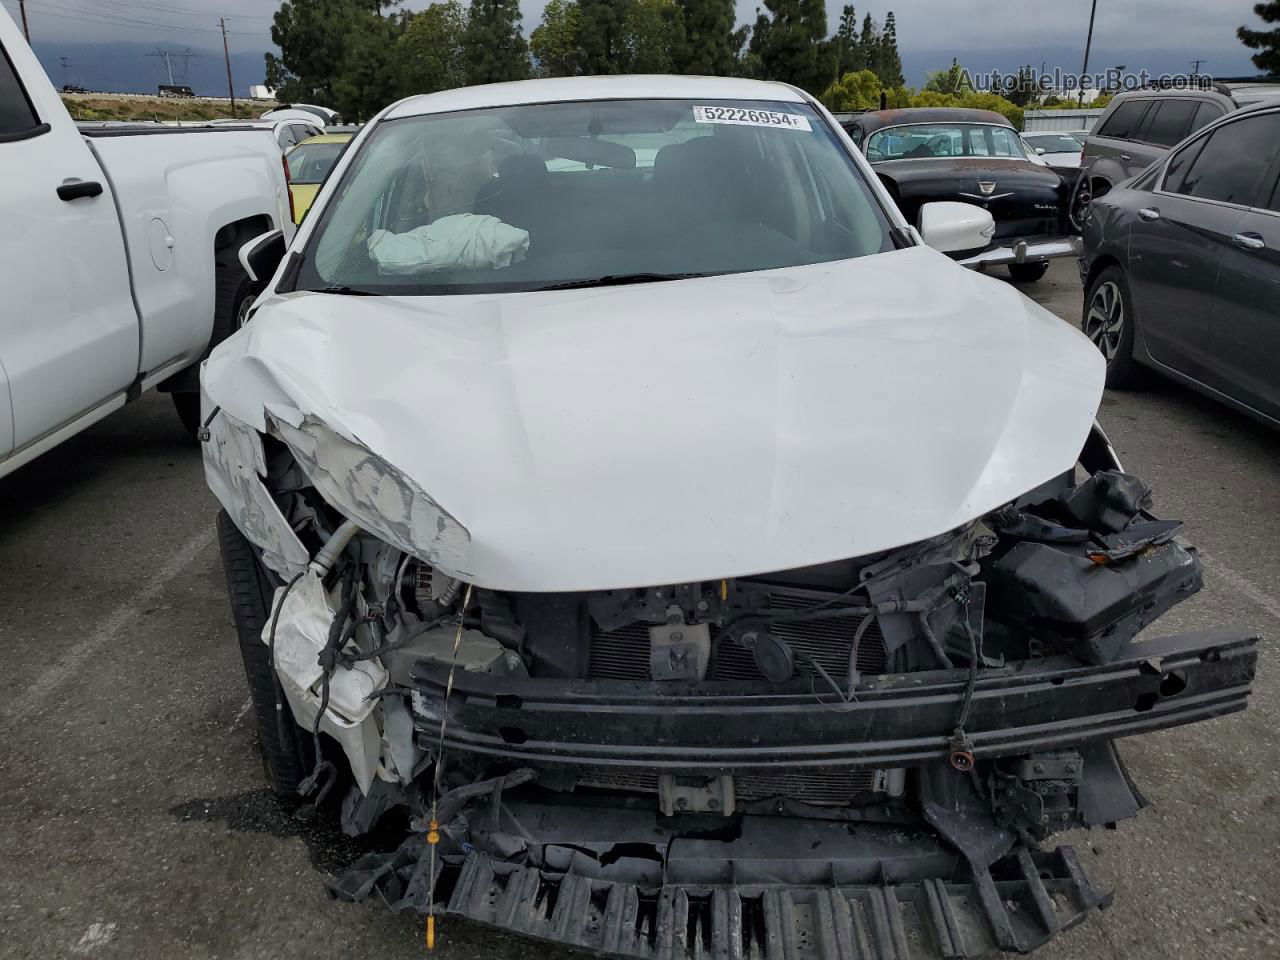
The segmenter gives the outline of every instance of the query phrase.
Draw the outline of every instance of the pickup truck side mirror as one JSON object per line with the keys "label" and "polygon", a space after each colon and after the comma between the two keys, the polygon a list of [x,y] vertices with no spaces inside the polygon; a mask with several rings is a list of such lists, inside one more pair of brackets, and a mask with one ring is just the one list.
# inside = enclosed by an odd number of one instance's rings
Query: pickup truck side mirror
{"label": "pickup truck side mirror", "polygon": [[1042,147],[1036,147],[1035,151],[1037,155],[1042,156],[1046,154],[1046,149]]}
{"label": "pickup truck side mirror", "polygon": [[287,247],[282,230],[276,229],[254,238],[240,248],[239,260],[252,281],[259,284],[265,283],[274,273],[285,255]]}
{"label": "pickup truck side mirror", "polygon": [[948,201],[923,204],[920,210],[919,231],[926,244],[944,253],[980,250],[990,243],[995,231],[995,222],[990,212],[972,204]]}

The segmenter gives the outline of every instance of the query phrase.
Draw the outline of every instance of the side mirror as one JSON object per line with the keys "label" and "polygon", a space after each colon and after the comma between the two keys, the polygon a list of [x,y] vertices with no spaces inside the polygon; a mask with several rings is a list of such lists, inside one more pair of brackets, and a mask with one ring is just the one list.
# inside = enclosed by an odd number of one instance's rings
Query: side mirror
{"label": "side mirror", "polygon": [[1035,147],[1035,151],[1037,155],[1042,156],[1046,154],[1046,149],[1041,147]]}
{"label": "side mirror", "polygon": [[926,244],[941,252],[948,253],[977,250],[985,247],[990,243],[995,231],[995,222],[990,212],[972,204],[948,201],[923,204],[920,210],[919,231]]}
{"label": "side mirror", "polygon": [[287,248],[282,230],[276,229],[257,237],[242,246],[239,252],[239,260],[252,281],[259,284],[267,282],[275,272],[285,255]]}

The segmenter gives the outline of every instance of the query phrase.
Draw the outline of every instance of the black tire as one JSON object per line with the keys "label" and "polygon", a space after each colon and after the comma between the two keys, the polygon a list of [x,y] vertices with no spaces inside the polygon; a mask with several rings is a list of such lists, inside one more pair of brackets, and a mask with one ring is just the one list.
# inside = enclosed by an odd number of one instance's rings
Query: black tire
{"label": "black tire", "polygon": [[269,649],[262,641],[262,632],[270,612],[272,598],[279,581],[262,564],[255,550],[224,511],[218,511],[217,532],[234,622],[256,722],[257,735],[267,779],[275,793],[282,798],[297,799],[297,786],[310,772],[314,758],[309,739],[304,752],[302,741],[306,734],[296,723],[287,702],[282,699],[277,721],[276,690]]}
{"label": "black tire", "polygon": [[185,431],[192,438],[196,437],[202,424],[201,417],[200,394],[196,392],[173,392],[171,396],[175,409]]}
{"label": "black tire", "polygon": [[1017,283],[1032,283],[1038,281],[1045,275],[1049,266],[1048,262],[1009,264],[1008,267],[1012,280]]}
{"label": "black tire", "polygon": [[[214,320],[208,348],[205,355],[242,326],[247,310],[256,294],[253,283],[239,264],[220,264],[216,267]],[[198,391],[171,393],[179,419],[189,435],[195,438],[201,426],[200,409],[200,397]]]}
{"label": "black tire", "polygon": [[1113,265],[1105,268],[1095,277],[1085,295],[1082,322],[1082,330],[1099,349],[1107,361],[1106,384],[1108,388],[1119,389],[1134,385],[1137,379],[1137,366],[1133,356],[1136,318],[1126,276],[1121,268]]}

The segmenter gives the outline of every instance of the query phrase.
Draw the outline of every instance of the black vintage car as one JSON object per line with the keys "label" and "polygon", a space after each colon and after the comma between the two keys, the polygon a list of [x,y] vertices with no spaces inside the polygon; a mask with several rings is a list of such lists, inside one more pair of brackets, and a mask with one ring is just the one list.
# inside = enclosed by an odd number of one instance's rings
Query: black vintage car
{"label": "black vintage car", "polygon": [[1017,132],[1003,115],[991,111],[951,108],[911,108],[868,112],[844,122],[843,127],[867,157],[909,221],[917,222],[921,205],[935,201],[958,201],[977,205],[993,214],[996,231],[988,248],[958,253],[957,260],[976,269],[1007,264],[1013,279],[1026,283],[1040,279],[1052,258],[1078,255],[1079,243],[1068,218],[1072,186],[1046,165],[1030,158]]}

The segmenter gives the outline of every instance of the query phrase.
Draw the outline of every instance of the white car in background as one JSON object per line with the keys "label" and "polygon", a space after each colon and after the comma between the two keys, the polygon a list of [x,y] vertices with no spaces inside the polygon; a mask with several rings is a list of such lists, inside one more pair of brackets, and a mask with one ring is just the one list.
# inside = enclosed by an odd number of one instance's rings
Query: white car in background
{"label": "white car in background", "polygon": [[[1040,844],[1061,829],[1115,824],[1143,806],[1112,743],[1118,737],[1243,710],[1258,651],[1253,634],[1232,629],[1135,643],[1141,628],[1201,585],[1200,562],[1150,510],[1150,488],[1122,470],[1096,423],[1105,363],[1086,337],[1002,281],[971,272],[941,252],[985,247],[995,226],[990,212],[970,203],[924,203],[917,231],[857,147],[822,106],[794,86],[739,79],[616,75],[495,84],[410,98],[383,110],[338,159],[291,247],[252,246],[245,259],[269,283],[246,326],[204,364],[206,477],[218,500],[222,556],[269,779],[280,795],[340,799],[342,829],[364,834],[392,807],[412,826],[397,850],[365,856],[333,884],[338,896],[457,916],[604,955],[638,957],[975,956],[1033,949],[1109,901],[1087,880],[1071,848]],[[991,157],[972,189],[997,195],[1008,161]]]}
{"label": "white car in background", "polygon": [[237,329],[256,291],[237,255],[244,242],[268,230],[292,232],[282,153],[268,132],[240,127],[214,128],[122,123],[77,127],[8,13],[0,11],[0,266],[0,477],[8,473],[154,387],[171,392],[180,415],[194,434],[199,414],[197,366],[210,347]]}
{"label": "white car in background", "polygon": [[1022,134],[1022,139],[1029,149],[1029,153],[1049,167],[1074,179],[1074,174],[1080,169],[1084,138],[1088,132],[1064,131],[1039,131]]}

